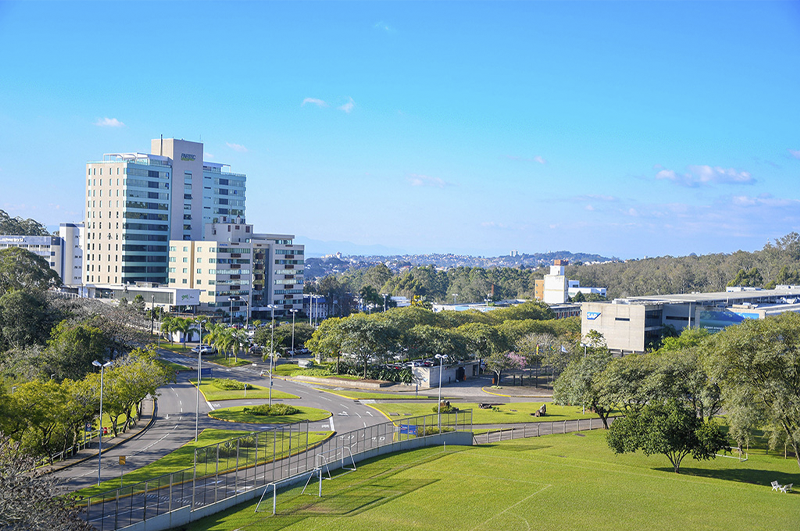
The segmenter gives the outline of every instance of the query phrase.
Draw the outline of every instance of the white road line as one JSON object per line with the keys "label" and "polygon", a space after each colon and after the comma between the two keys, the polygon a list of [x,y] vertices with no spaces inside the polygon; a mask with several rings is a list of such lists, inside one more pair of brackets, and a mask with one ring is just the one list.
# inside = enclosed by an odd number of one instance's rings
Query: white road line
{"label": "white road line", "polygon": [[209,408],[213,411],[215,409],[210,402],[206,402]]}
{"label": "white road line", "polygon": [[329,416],[330,426],[330,431],[335,431],[334,424],[334,420],[332,415],[330,418]]}
{"label": "white road line", "polygon": [[362,418],[360,414],[356,412],[355,414],[360,418]]}
{"label": "white road line", "polygon": [[372,416],[370,417],[374,416],[371,411],[369,411],[365,412],[370,416]]}

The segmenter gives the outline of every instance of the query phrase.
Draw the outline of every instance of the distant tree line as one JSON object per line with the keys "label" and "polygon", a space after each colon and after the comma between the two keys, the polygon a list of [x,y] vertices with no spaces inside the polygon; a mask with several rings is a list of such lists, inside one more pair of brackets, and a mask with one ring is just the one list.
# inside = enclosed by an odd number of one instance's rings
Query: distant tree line
{"label": "distant tree line", "polygon": [[[606,287],[608,298],[678,293],[724,291],[727,286],[739,286],[772,288],[779,284],[800,284],[800,234],[792,233],[765,245],[761,251],[710,254],[701,256],[663,257],[596,264],[579,264],[567,266],[565,275],[572,280],[578,280],[582,286]],[[534,281],[544,278],[549,268],[500,267],[496,268],[458,267],[444,270],[431,266],[418,266],[396,275],[385,265],[381,264],[369,268],[357,269],[307,282],[305,291],[325,295],[329,315],[346,316],[357,308],[359,300],[372,300],[375,307],[382,306],[382,295],[424,298],[427,302],[444,303],[460,302],[469,303],[516,298],[534,299]],[[586,296],[584,300],[592,300],[597,296]]]}

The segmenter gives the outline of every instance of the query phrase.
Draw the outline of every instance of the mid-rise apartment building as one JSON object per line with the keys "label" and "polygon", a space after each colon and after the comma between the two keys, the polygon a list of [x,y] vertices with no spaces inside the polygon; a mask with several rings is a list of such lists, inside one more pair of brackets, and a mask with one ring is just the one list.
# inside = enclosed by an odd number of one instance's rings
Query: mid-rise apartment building
{"label": "mid-rise apartment building", "polygon": [[151,153],[108,153],[99,161],[87,163],[84,269],[84,282],[95,284],[126,284],[138,282],[166,283],[168,278],[169,241],[174,240],[190,241],[203,239],[204,225],[225,216],[245,216],[246,175],[224,171],[227,165],[203,161],[203,144],[177,139],[154,139],[151,143]]}
{"label": "mid-rise apartment building", "polygon": [[304,246],[293,244],[293,235],[254,234],[252,225],[245,223],[241,218],[231,219],[222,216],[222,221],[206,224],[204,239],[187,241],[179,240],[170,240],[169,270],[169,283],[171,287],[201,289],[199,311],[231,313],[238,317],[247,315],[257,318],[269,318],[274,304],[275,316],[281,316],[293,309],[301,310],[303,306],[304,260]]}

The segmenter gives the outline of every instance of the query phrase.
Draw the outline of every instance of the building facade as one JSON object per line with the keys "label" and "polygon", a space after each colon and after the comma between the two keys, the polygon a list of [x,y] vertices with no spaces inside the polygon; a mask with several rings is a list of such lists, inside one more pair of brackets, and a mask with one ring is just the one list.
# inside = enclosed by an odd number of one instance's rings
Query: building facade
{"label": "building facade", "polygon": [[687,328],[702,328],[715,332],[748,319],[758,319],[788,311],[800,312],[800,286],[779,286],[773,290],[758,290],[730,288],[725,292],[633,297],[606,302],[581,302],[581,331],[584,336],[593,330],[602,333],[608,347],[614,353],[643,353],[662,337],[665,328],[672,328],[678,333]]}
{"label": "building facade", "polygon": [[203,240],[173,240],[169,242],[169,285],[178,288],[193,288],[201,290],[199,311],[230,314],[237,317],[270,318],[273,309],[276,316],[282,316],[293,310],[303,310],[304,260],[304,246],[293,244],[294,235],[266,234],[254,234],[252,225],[247,224],[240,218],[230,220],[223,215],[222,221],[207,224]]}
{"label": "building facade", "polygon": [[174,240],[190,241],[203,239],[204,224],[222,216],[245,215],[246,176],[223,171],[226,165],[203,162],[203,143],[174,139],[153,139],[151,143],[151,153],[108,153],[99,161],[87,163],[84,265],[84,279],[85,283],[126,284],[140,282],[166,283],[168,278],[169,241]]}

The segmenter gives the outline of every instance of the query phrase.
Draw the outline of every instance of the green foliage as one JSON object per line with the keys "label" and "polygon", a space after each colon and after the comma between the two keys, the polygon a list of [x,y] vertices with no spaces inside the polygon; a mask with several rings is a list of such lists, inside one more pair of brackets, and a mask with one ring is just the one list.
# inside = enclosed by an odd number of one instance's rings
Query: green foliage
{"label": "green foliage", "polygon": [[594,411],[602,421],[605,427],[608,427],[607,420],[608,416],[615,407],[615,403],[611,401],[610,396],[603,392],[601,377],[611,361],[612,357],[602,342],[595,341],[595,346],[587,348],[585,354],[576,356],[568,365],[556,381],[553,388],[553,403],[567,405],[582,405]]}
{"label": "green foliage", "polygon": [[269,416],[292,415],[299,413],[299,409],[290,405],[281,403],[271,405],[263,404],[249,408],[245,408],[244,411],[255,415],[264,416]]}
{"label": "green foliage", "polygon": [[44,344],[50,335],[50,330],[55,323],[61,320],[61,316],[57,310],[50,305],[43,293],[33,290],[21,289],[7,292],[0,297],[0,347],[24,346],[34,344]]}
{"label": "green foliage", "polygon": [[458,407],[454,406],[448,401],[442,401],[441,405],[437,405],[432,407],[432,411],[435,413],[454,413],[459,411]]}
{"label": "green foliage", "polygon": [[11,247],[0,251],[0,295],[15,290],[43,291],[56,286],[60,286],[62,282],[57,273],[51,269],[48,263],[44,258],[19,247]]}
{"label": "green foliage", "polygon": [[365,373],[362,365],[343,360],[339,365],[339,374],[356,376],[360,376],[366,379],[384,381],[407,383],[413,383],[413,374],[411,370],[407,368],[397,369],[387,367],[383,365],[368,365]]}
{"label": "green foliage", "polygon": [[607,440],[609,447],[617,454],[641,450],[645,455],[662,454],[669,459],[675,472],[679,473],[682,460],[689,455],[698,460],[714,459],[716,453],[728,446],[722,430],[716,423],[699,419],[692,410],[683,406],[675,400],[656,402],[646,405],[639,411],[631,413],[625,417],[616,419],[609,430]]}
{"label": "green foliage", "polygon": [[234,380],[230,379],[220,378],[214,378],[210,380],[210,381],[213,386],[219,389],[226,390],[236,390],[253,389],[252,385]]}
{"label": "green foliage", "polygon": [[45,226],[33,219],[23,219],[19,217],[12,218],[4,211],[0,209],[0,234],[5,235],[38,236],[48,236],[50,235]]}
{"label": "green foliage", "polygon": [[747,320],[736,326],[731,326],[716,334],[708,341],[704,348],[705,362],[711,377],[720,383],[727,410],[736,414],[731,417],[736,431],[740,433],[742,426],[752,425],[755,417],[760,419],[762,425],[782,429],[788,445],[793,449],[800,467],[800,314],[787,312],[780,315],[760,320]]}

